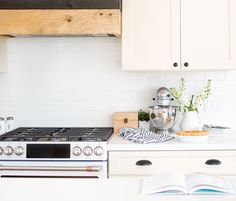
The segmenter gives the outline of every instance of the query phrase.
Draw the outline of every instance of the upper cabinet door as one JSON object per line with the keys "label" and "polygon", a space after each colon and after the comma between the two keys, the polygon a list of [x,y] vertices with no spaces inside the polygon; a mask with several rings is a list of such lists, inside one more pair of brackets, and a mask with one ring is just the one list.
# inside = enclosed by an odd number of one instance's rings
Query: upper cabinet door
{"label": "upper cabinet door", "polygon": [[180,65],[180,1],[178,0],[123,0],[122,19],[122,66],[124,70],[161,70],[165,71],[170,70],[178,70]]}
{"label": "upper cabinet door", "polygon": [[232,0],[228,1],[230,2],[230,16],[229,14],[230,18],[230,66],[233,70],[233,68],[236,69],[236,0]]}
{"label": "upper cabinet door", "polygon": [[231,68],[229,64],[230,58],[230,17],[229,13],[230,7],[230,0],[181,0],[181,57],[182,69],[191,70],[215,70]]}
{"label": "upper cabinet door", "polygon": [[7,37],[0,37],[0,73],[5,72],[7,72]]}

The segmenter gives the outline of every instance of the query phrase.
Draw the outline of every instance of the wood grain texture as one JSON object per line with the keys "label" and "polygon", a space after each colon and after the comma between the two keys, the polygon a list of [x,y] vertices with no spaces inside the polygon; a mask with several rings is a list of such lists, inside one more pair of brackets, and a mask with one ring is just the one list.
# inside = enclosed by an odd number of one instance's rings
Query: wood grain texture
{"label": "wood grain texture", "polygon": [[121,5],[121,0],[1,0],[0,3],[0,9],[120,9]]}
{"label": "wood grain texture", "polygon": [[76,10],[0,10],[0,35],[10,35],[14,36],[21,35],[65,35],[98,34],[112,34],[117,36],[121,36],[121,14],[120,10],[116,9],[108,9],[98,10],[94,9],[90,10],[82,9]]}
{"label": "wood grain texture", "polygon": [[138,128],[138,112],[115,112],[113,116],[113,121],[114,133],[117,134],[119,132],[120,128]]}

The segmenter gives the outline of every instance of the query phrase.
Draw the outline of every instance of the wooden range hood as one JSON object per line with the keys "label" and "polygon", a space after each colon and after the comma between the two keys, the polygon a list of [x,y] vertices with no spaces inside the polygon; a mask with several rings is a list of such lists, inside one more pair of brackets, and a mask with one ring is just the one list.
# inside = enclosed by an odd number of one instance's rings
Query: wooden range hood
{"label": "wooden range hood", "polygon": [[0,36],[102,36],[121,36],[121,0],[36,0],[0,0]]}

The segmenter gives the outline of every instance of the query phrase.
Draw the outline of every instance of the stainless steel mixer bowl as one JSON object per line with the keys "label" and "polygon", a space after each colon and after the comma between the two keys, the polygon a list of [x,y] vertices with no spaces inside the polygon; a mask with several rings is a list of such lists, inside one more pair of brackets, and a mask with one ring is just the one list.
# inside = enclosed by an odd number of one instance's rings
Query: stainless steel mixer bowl
{"label": "stainless steel mixer bowl", "polygon": [[178,107],[176,106],[165,106],[167,107],[159,106],[150,106],[149,108],[150,126],[150,130],[154,132],[160,132],[158,131],[169,132],[171,128],[172,129],[175,124],[177,119],[177,115]]}

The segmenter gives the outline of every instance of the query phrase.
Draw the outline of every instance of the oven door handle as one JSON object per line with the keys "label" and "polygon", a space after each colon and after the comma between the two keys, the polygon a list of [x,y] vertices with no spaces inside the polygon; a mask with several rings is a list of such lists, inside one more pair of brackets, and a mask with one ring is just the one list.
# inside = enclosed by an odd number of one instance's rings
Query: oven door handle
{"label": "oven door handle", "polygon": [[83,167],[76,166],[72,167],[62,166],[64,167],[58,166],[0,166],[0,171],[71,171],[88,172],[98,172],[100,171],[100,167],[98,166],[81,166]]}

